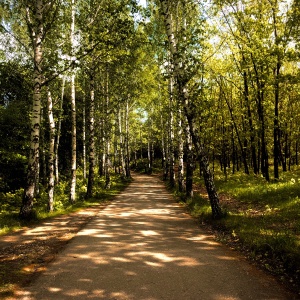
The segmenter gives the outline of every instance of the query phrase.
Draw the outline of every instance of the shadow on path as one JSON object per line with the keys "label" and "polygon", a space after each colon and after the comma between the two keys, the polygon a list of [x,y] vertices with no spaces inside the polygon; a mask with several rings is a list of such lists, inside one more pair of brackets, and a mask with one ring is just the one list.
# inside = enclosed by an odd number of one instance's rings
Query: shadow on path
{"label": "shadow on path", "polygon": [[108,206],[97,215],[72,241],[48,268],[31,286],[19,293],[16,299],[30,300],[63,299],[118,299],[156,300],[167,299],[174,300],[193,299],[197,300],[246,299],[298,299],[283,290],[275,281],[250,265],[232,251],[214,241],[212,237],[197,227],[194,220],[186,214],[182,208],[175,203],[162,184],[157,178],[144,175],[135,175],[134,180],[127,189],[123,192]]}

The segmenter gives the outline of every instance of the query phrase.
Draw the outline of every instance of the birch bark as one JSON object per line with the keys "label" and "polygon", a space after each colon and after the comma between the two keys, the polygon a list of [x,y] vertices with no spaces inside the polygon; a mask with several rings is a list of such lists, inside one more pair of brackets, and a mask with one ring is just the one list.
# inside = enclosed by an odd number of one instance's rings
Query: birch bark
{"label": "birch bark", "polygon": [[48,111],[49,127],[49,150],[48,167],[49,171],[48,188],[48,211],[52,212],[54,209],[54,185],[55,181],[54,176],[54,161],[55,153],[54,155],[55,143],[55,125],[53,113],[53,103],[51,93],[48,87],[47,96],[47,107]]}
{"label": "birch bark", "polygon": [[[71,112],[72,132],[71,153],[72,151],[71,160],[71,180],[70,197],[70,201],[73,205],[74,204],[76,200],[76,172],[77,168],[76,161],[76,137],[77,133],[76,126],[76,106],[75,79],[75,70],[73,70],[71,77]],[[72,55],[74,51],[75,38],[74,33],[75,35],[75,0],[72,0],[71,5],[72,5],[71,28],[71,35],[70,37],[71,39]]]}
{"label": "birch bark", "polygon": [[129,138],[129,101],[127,98],[126,102],[125,117],[125,154],[126,152],[125,159],[125,164],[126,178],[130,178],[131,177],[130,168],[130,157]]}
{"label": "birch bark", "polygon": [[59,113],[58,117],[57,132],[56,136],[55,153],[55,178],[57,184],[59,181],[59,157],[58,153],[60,141],[61,129],[62,116],[63,106],[63,102],[65,86],[65,76],[63,76],[62,82],[62,86],[60,104]]}
{"label": "birch bark", "polygon": [[177,115],[178,121],[178,129],[177,133],[178,137],[178,180],[178,188],[179,192],[183,192],[184,190],[184,147],[182,135],[183,132],[182,127],[182,112],[181,105],[182,104],[178,103]]}
{"label": "birch bark", "polygon": [[175,172],[174,167],[175,163],[174,146],[174,111],[173,113],[174,107],[174,80],[173,75],[171,75],[169,83],[169,161],[170,185],[171,187],[175,187]]}
{"label": "birch bark", "polygon": [[29,7],[26,8],[27,12],[27,22],[29,25],[30,34],[32,42],[34,55],[33,58],[34,69],[33,73],[34,77],[33,88],[33,102],[31,120],[30,154],[28,164],[26,185],[24,190],[24,194],[19,214],[20,218],[26,219],[31,217],[32,213],[34,196],[35,194],[36,182],[39,172],[39,158],[40,136],[41,110],[41,90],[43,77],[42,74],[43,46],[44,31],[43,16],[44,7],[42,0],[35,0],[33,5],[35,11],[34,20],[31,20],[30,11]]}
{"label": "birch bark", "polygon": [[84,92],[83,101],[83,121],[82,128],[83,132],[82,134],[83,152],[83,178],[86,179],[86,168],[87,170],[86,161],[86,97]]}
{"label": "birch bark", "polygon": [[92,197],[93,191],[94,181],[95,157],[95,128],[94,124],[95,112],[94,114],[95,108],[95,87],[94,74],[93,70],[90,76],[90,100],[89,121],[89,167],[88,184],[87,189],[86,198],[88,198]]}
{"label": "birch bark", "polygon": [[190,132],[194,146],[200,160],[200,164],[203,171],[203,175],[212,210],[212,214],[213,218],[218,218],[222,217],[222,213],[221,208],[219,204],[219,198],[215,186],[212,173],[209,166],[209,162],[203,146],[200,141],[199,135],[196,131],[194,123],[195,122],[193,112],[190,105],[188,91],[186,83],[184,65],[180,58],[179,54],[177,50],[177,42],[175,38],[174,33],[172,26],[172,21],[169,2],[168,0],[160,0],[162,15],[164,19],[165,28],[169,43],[169,48],[171,53],[174,66],[174,75],[176,78],[176,83],[178,92],[179,100],[182,103],[184,110],[188,123]]}

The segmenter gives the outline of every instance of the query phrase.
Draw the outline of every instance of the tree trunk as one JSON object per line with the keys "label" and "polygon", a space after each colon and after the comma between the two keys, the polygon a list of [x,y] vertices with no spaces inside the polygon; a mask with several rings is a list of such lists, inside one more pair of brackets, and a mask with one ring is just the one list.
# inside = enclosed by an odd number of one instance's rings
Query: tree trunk
{"label": "tree trunk", "polygon": [[266,179],[268,181],[270,180],[269,175],[269,166],[268,157],[267,144],[265,134],[266,134],[265,129],[266,126],[265,121],[264,99],[264,94],[265,84],[262,78],[260,78],[258,68],[253,58],[252,59],[253,68],[255,72],[256,87],[257,89],[256,93],[257,95],[257,107],[258,115],[260,123],[260,137],[261,149],[260,158],[261,170],[262,174]]}
{"label": "tree trunk", "polygon": [[[77,135],[76,130],[77,132],[76,123],[76,109],[75,86],[75,70],[72,71],[71,80],[71,111],[72,117],[71,115],[72,131],[71,129],[72,134],[71,151],[72,152],[71,157],[71,180],[70,197],[70,201],[73,205],[74,204],[76,200],[76,173],[77,169],[76,162],[76,141]],[[71,35],[72,55],[73,53],[75,41],[74,37],[75,29],[75,0],[72,0],[72,16],[71,31]]]}
{"label": "tree trunk", "polygon": [[184,192],[185,188],[184,187],[184,162],[183,157],[184,159],[184,147],[182,135],[183,130],[182,129],[182,118],[181,103],[178,103],[178,110],[177,108],[178,116],[178,188],[179,192]]}
{"label": "tree trunk", "polygon": [[105,189],[110,189],[111,185],[110,170],[110,142],[107,138],[106,142],[106,146],[105,163],[105,179],[106,177],[105,185]]}
{"label": "tree trunk", "polygon": [[83,110],[82,119],[83,117],[82,123],[83,121],[82,127],[82,131],[83,131],[82,135],[83,153],[83,178],[86,179],[86,168],[87,170],[86,161],[86,98],[85,93],[84,91],[83,100]]}
{"label": "tree trunk", "polygon": [[274,87],[274,93],[275,97],[274,102],[274,124],[273,135],[274,133],[273,140],[274,144],[273,145],[274,171],[274,177],[275,179],[279,179],[279,167],[280,147],[280,139],[279,118],[279,78],[281,65],[280,62],[277,62],[276,68],[274,71],[275,82]]}
{"label": "tree trunk", "polygon": [[169,42],[169,46],[174,66],[174,73],[176,77],[176,81],[179,98],[183,105],[185,114],[187,118],[192,139],[197,154],[200,160],[200,164],[203,171],[204,179],[210,202],[212,210],[212,214],[213,218],[218,218],[222,217],[222,213],[221,208],[219,204],[219,198],[215,187],[213,177],[209,165],[208,159],[204,151],[204,147],[200,144],[199,136],[196,132],[194,128],[194,117],[191,111],[185,79],[184,78],[185,70],[183,69],[184,65],[180,60],[180,58],[177,52],[177,46],[172,27],[172,22],[171,15],[169,9],[168,0],[160,0],[161,5],[162,9],[162,14],[164,18],[165,27]]}
{"label": "tree trunk", "polygon": [[134,168],[136,168],[137,164],[137,146],[136,137],[134,137]]}
{"label": "tree trunk", "polygon": [[130,170],[130,157],[129,140],[129,100],[126,101],[125,118],[125,153],[126,151],[125,160],[125,164],[126,178],[130,178],[131,177]]}
{"label": "tree trunk", "polygon": [[165,133],[165,125],[163,117],[163,113],[161,111],[161,134],[162,152],[162,164],[163,176],[163,180],[167,180],[166,171],[166,163],[167,165],[166,158],[166,150]]}
{"label": "tree trunk", "polygon": [[174,86],[174,80],[173,75],[170,76],[169,89],[169,161],[170,185],[172,188],[175,187],[175,172],[174,167],[175,163],[174,146],[174,111],[173,113],[174,101],[173,96],[174,90],[173,92]]}
{"label": "tree trunk", "polygon": [[121,166],[121,176],[124,177],[125,177],[125,171],[126,165],[125,167],[124,152],[124,142],[123,137],[122,120],[122,115],[121,110],[119,107],[118,120],[119,130],[120,148],[120,161],[119,165]]}
{"label": "tree trunk", "polygon": [[255,144],[255,136],[253,122],[250,104],[249,99],[249,92],[248,79],[247,72],[245,71],[243,72],[244,86],[244,96],[246,104],[247,112],[248,119],[250,132],[251,152],[253,168],[253,172],[257,175],[259,172],[257,164],[257,160]]}
{"label": "tree trunk", "polygon": [[[99,126],[100,127],[99,134],[99,146],[100,150],[99,156],[99,160],[98,169],[99,167],[98,173],[100,177],[103,177],[105,173],[105,139],[104,132],[105,134],[104,122],[105,124],[104,115],[102,111],[102,116],[100,117]],[[102,104],[103,106],[103,103]]]}
{"label": "tree trunk", "polygon": [[109,75],[108,68],[107,66],[106,72],[105,93],[105,125],[104,123],[105,129],[104,127],[105,135],[104,133],[105,139],[105,177],[106,175],[105,189],[110,189],[111,185],[110,170],[110,132],[111,128],[110,121],[110,109],[109,104],[110,106],[109,87]]}
{"label": "tree trunk", "polygon": [[192,145],[192,140],[188,123],[186,125],[186,130],[185,134],[186,138],[186,157],[187,155],[186,164],[186,197],[188,198],[192,198],[193,196],[193,179],[194,167],[194,163]]}
{"label": "tree trunk", "polygon": [[31,36],[33,44],[34,60],[33,62],[34,68],[33,102],[31,120],[30,152],[28,164],[26,185],[24,189],[24,194],[19,214],[20,218],[27,219],[32,217],[33,202],[35,193],[35,186],[39,171],[40,124],[41,118],[40,114],[41,112],[41,90],[43,77],[42,72],[42,66],[43,54],[42,43],[44,35],[43,16],[43,1],[41,0],[34,1],[35,15],[33,25],[29,17],[27,21],[33,26],[29,26],[32,31]]}
{"label": "tree trunk", "polygon": [[113,162],[114,170],[115,174],[120,174],[121,170],[120,163],[119,147],[119,143],[118,139],[120,135],[119,134],[118,130],[119,124],[119,107],[118,110],[115,116],[115,121],[114,119],[115,124],[114,141],[113,146],[114,144],[114,148],[113,153],[114,153],[113,158]]}
{"label": "tree trunk", "polygon": [[[37,175],[35,187],[35,197],[38,197],[40,193],[40,182],[45,188],[47,185],[47,180],[46,151],[45,133],[44,126],[45,128],[44,113],[44,105],[45,105],[43,100],[41,100],[41,116],[40,125],[41,123],[40,130],[40,136],[39,163],[39,171]],[[46,103],[46,108],[47,106],[47,101]]]}
{"label": "tree trunk", "polygon": [[226,94],[222,86],[222,82],[219,82],[220,88],[223,95],[228,108],[235,132],[237,137],[240,148],[242,154],[242,158],[244,166],[245,173],[249,175],[249,170],[247,161],[247,157],[246,148],[245,149],[241,139],[235,119],[232,106],[230,104]]}
{"label": "tree trunk", "polygon": [[[148,174],[152,174],[152,167],[153,167],[152,163],[153,161],[151,155],[151,141],[152,143],[151,138],[152,138],[150,133],[149,131],[148,136],[148,166],[146,172]],[[148,130],[150,131],[150,129]]]}
{"label": "tree trunk", "polygon": [[55,179],[57,184],[59,181],[59,154],[58,156],[60,140],[61,130],[62,115],[63,107],[63,102],[65,85],[65,81],[66,77],[64,76],[63,75],[62,86],[61,95],[59,111],[58,118],[58,123],[56,136],[55,153]]}
{"label": "tree trunk", "polygon": [[92,69],[90,76],[90,100],[89,121],[89,167],[88,182],[87,189],[86,198],[90,198],[93,194],[95,166],[95,134],[94,121],[95,115],[94,117],[95,105],[95,87],[94,76],[94,72]]}
{"label": "tree trunk", "polygon": [[54,162],[55,134],[55,124],[53,114],[53,103],[51,93],[48,87],[47,96],[47,106],[48,110],[49,126],[49,152],[48,157],[49,155],[48,162],[49,173],[48,186],[48,211],[51,212],[54,210],[54,185],[55,181],[54,174]]}

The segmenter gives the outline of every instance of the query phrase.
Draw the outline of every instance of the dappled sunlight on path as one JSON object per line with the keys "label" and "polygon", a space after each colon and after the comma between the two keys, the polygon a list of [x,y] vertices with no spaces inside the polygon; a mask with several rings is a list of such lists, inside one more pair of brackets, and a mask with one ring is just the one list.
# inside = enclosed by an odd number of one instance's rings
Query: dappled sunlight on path
{"label": "dappled sunlight on path", "polygon": [[174,201],[157,178],[144,175],[135,175],[133,183],[108,206],[103,210],[82,230],[77,235],[45,273],[40,276],[29,288],[18,295],[17,299],[29,300],[64,299],[141,299],[153,300],[168,299],[172,300],[193,299],[211,299],[215,300],[228,299],[293,299],[288,295],[272,280],[246,263],[233,252],[215,242],[211,236],[198,228],[194,220],[186,214],[182,208]]}

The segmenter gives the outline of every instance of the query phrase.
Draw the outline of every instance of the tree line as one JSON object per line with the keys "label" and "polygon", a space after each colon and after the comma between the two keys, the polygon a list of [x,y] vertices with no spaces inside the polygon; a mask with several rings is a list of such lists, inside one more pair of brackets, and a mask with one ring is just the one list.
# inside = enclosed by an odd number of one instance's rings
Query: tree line
{"label": "tree line", "polygon": [[[165,0],[147,1],[146,8],[131,0],[113,1],[54,0],[50,1],[37,0],[33,1],[2,1],[0,8],[2,17],[0,31],[3,43],[0,49],[1,69],[0,73],[1,155],[0,187],[4,192],[23,186],[24,195],[19,217],[30,218],[34,200],[39,192],[39,183],[47,184],[49,212],[55,208],[55,185],[63,175],[69,179],[69,201],[76,203],[76,174],[79,165],[87,179],[86,198],[92,197],[96,171],[105,178],[105,187],[110,188],[110,173],[114,171],[130,178],[130,169],[141,164],[151,174],[155,158],[160,158],[164,179],[188,197],[193,197],[193,173],[198,162],[208,194],[214,219],[221,217],[222,213],[213,177],[213,171],[217,162],[224,173],[240,171],[261,175],[267,180],[280,178],[280,170],[285,171],[298,164],[299,141],[299,127],[298,88],[299,82],[298,59],[299,2],[295,1],[286,2],[277,0],[204,2],[193,0]],[[28,162],[27,173],[24,175],[24,161]]]}

